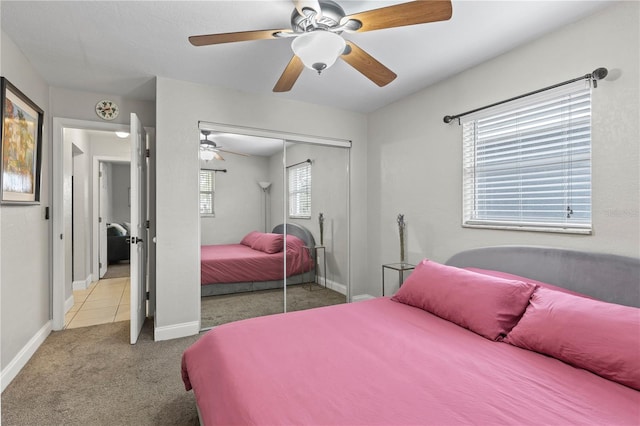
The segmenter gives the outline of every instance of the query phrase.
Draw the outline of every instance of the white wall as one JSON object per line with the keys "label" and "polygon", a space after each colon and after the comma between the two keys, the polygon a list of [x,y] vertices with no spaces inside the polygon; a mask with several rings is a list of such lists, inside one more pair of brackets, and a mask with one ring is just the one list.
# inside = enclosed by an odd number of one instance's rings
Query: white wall
{"label": "white wall", "polygon": [[[368,226],[369,266],[398,261],[399,253],[396,219],[397,213],[404,213],[407,223],[409,261],[416,262],[427,256],[439,262],[462,250],[480,246],[516,244],[551,246],[640,257],[639,102],[639,2],[621,2],[601,12],[473,68],[373,113],[369,116],[368,199],[369,222]],[[593,91],[592,151],[593,155],[593,235],[587,236],[461,228],[461,128],[457,123],[443,124],[442,116],[459,113],[589,73],[599,67],[608,67],[611,75]],[[368,275],[372,294],[380,294],[380,273],[378,267],[371,267]]]}
{"label": "white wall", "polygon": [[[352,151],[352,185],[354,196],[353,222],[357,224],[352,231],[352,235],[364,235],[366,228],[365,206],[366,154],[366,117],[360,114],[303,103],[280,99],[277,95],[261,96],[163,78],[157,78],[157,91],[157,265],[156,340],[196,333],[199,322],[200,292],[198,182],[198,145],[192,141],[198,140],[198,120],[203,121],[352,140],[354,147]],[[352,264],[362,265],[367,247],[362,239],[352,238]],[[364,266],[359,266],[352,274],[361,278]],[[354,282],[355,289],[366,284]]]}
{"label": "white wall", "polygon": [[[263,231],[264,225],[263,193],[256,182],[268,180],[268,158],[259,156],[244,157],[232,154],[222,153],[226,161],[212,160],[208,162],[200,160],[200,167],[204,169],[226,169],[228,173],[215,172],[214,217],[202,216],[201,221],[201,241],[202,245],[211,244],[231,244],[238,243],[250,231]],[[198,144],[198,138],[193,143]]]}
{"label": "white wall", "polygon": [[110,185],[111,197],[111,216],[106,219],[110,223],[117,223],[130,222],[130,204],[129,195],[131,178],[130,177],[131,169],[130,164],[123,164],[113,163],[111,170],[111,180]]}
{"label": "white wall", "polygon": [[73,198],[73,234],[74,254],[73,263],[74,281],[87,281],[91,273],[90,258],[91,236],[91,203],[89,197],[89,193],[91,185],[89,146],[86,132],[73,129],[64,129],[65,143],[70,142],[74,151],[73,160],[74,191]]}
{"label": "white wall", "polygon": [[[39,205],[27,206],[0,205],[0,233],[2,237],[0,251],[1,335],[0,363],[3,377],[2,389],[7,385],[6,380],[12,378],[11,373],[6,371],[8,366],[15,370],[15,364],[9,365],[12,361],[26,362],[30,353],[50,331],[50,241],[49,221],[45,220],[44,208],[51,205],[50,167],[49,162],[51,152],[49,130],[50,124],[49,103],[49,88],[46,82],[37,74],[28,61],[9,37],[2,32],[0,43],[0,73],[45,111],[44,124],[42,158],[41,200]],[[23,348],[27,350],[28,355],[20,360],[15,359]]]}

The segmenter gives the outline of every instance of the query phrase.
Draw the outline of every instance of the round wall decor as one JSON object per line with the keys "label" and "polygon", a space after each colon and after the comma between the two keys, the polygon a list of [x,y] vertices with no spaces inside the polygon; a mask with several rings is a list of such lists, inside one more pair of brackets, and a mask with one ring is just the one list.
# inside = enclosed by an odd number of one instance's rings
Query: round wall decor
{"label": "round wall decor", "polygon": [[109,100],[102,100],[97,103],[95,108],[97,115],[101,118],[105,120],[112,120],[116,118],[119,114],[119,109],[118,105],[114,102]]}

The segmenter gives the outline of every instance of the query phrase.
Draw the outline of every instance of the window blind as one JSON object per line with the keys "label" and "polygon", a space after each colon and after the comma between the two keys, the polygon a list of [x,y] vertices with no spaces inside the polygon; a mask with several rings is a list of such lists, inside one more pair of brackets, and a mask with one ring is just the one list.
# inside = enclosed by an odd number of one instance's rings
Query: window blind
{"label": "window blind", "polygon": [[215,174],[213,170],[200,170],[200,177],[199,181],[200,193],[200,215],[214,215],[214,208],[213,204],[214,198],[214,188]]}
{"label": "window blind", "polygon": [[306,163],[292,167],[288,171],[289,201],[289,217],[294,218],[311,218],[311,164]]}
{"label": "window blind", "polygon": [[591,227],[591,89],[582,83],[539,96],[528,98],[515,104],[488,110],[463,122],[463,226],[513,227],[573,232],[590,231]]}

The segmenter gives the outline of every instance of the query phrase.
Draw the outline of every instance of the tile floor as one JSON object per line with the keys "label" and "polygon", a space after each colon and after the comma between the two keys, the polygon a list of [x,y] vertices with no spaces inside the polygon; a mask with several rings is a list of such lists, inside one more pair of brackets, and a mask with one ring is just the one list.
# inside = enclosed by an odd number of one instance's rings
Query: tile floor
{"label": "tile floor", "polygon": [[74,296],[74,305],[65,316],[65,329],[77,328],[106,323],[122,321],[128,321],[130,318],[130,281],[128,277],[122,278],[104,279],[93,283],[85,290],[77,290],[73,292]]}

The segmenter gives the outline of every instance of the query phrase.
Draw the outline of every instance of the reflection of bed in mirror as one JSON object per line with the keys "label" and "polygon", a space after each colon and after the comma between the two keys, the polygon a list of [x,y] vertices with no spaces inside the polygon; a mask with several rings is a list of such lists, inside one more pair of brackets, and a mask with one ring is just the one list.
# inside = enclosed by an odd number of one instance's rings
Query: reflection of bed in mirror
{"label": "reflection of bed in mirror", "polygon": [[209,245],[201,245],[201,296],[210,296],[271,289],[282,288],[284,281],[284,254],[287,253],[287,285],[301,284],[314,279],[315,259],[306,247],[315,247],[315,240],[310,231],[300,225],[289,223],[286,227],[287,241],[285,250],[283,239],[285,224],[276,225],[271,233],[252,232],[246,235],[239,244]]}

